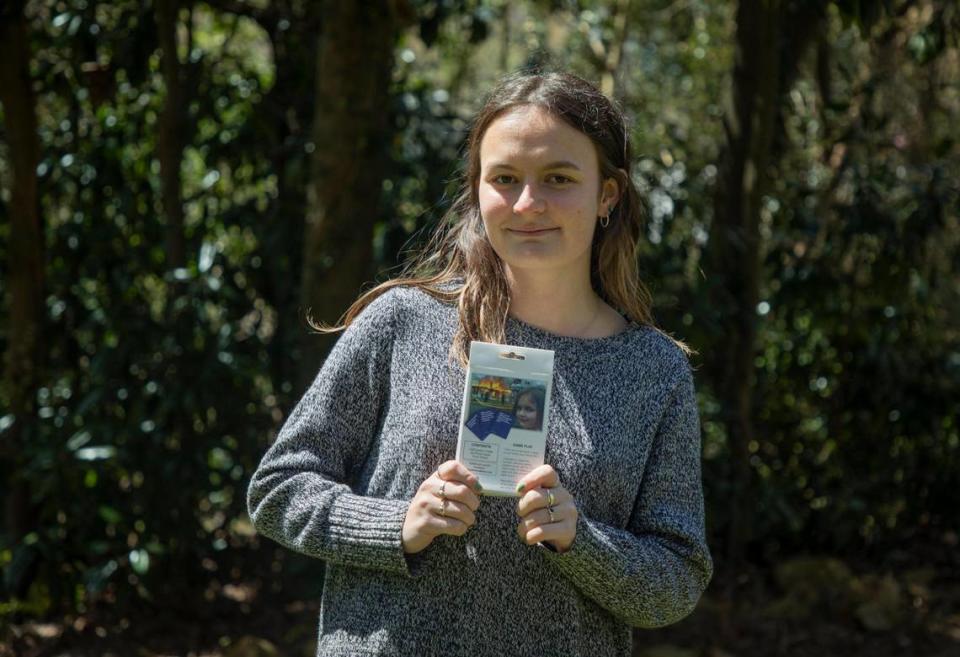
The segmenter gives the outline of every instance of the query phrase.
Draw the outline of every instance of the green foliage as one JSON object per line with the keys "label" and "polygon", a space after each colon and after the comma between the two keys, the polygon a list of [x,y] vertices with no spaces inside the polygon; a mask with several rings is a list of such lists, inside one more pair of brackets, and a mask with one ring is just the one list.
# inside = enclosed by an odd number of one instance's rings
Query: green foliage
{"label": "green foliage", "polygon": [[[195,46],[187,55],[189,73],[199,81],[187,112],[191,135],[183,161],[188,267],[171,271],[166,268],[165,229],[159,220],[156,122],[164,97],[154,52],[127,49],[153,21],[137,4],[89,6],[80,0],[52,18],[39,15],[34,22],[35,75],[42,85],[38,101],[43,157],[38,169],[47,236],[48,384],[39,390],[37,421],[29,427],[28,473],[40,531],[13,549],[12,566],[42,562],[55,604],[69,604],[76,581],[89,597],[104,591],[176,594],[187,579],[202,576],[201,564],[239,542],[231,520],[244,514],[245,479],[255,465],[265,439],[281,418],[279,398],[292,392],[292,371],[264,366],[275,347],[294,353],[277,332],[277,312],[264,296],[284,300],[285,290],[271,290],[265,278],[298,259],[264,249],[277,190],[276,154],[259,150],[264,129],[258,112],[277,111],[264,101],[275,74],[262,55],[270,46],[262,30],[244,18],[221,17],[199,7],[194,17]],[[104,31],[111,35],[88,54],[112,77],[105,96],[96,96],[83,69],[83,37]]]}

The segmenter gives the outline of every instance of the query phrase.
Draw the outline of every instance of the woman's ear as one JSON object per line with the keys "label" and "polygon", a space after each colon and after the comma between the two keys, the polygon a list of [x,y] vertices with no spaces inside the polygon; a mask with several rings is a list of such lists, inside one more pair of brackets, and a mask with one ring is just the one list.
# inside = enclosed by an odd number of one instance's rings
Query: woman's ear
{"label": "woman's ear", "polygon": [[[604,180],[602,188],[599,216],[606,216],[616,206],[620,199],[622,192],[618,179],[611,177]],[[625,181],[627,177],[627,172],[623,169],[618,169]]]}

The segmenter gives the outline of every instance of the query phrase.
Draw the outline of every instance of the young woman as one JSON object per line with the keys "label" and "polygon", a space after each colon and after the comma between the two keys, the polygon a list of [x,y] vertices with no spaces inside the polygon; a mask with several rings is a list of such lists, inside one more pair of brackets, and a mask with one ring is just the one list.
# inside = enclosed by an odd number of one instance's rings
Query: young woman
{"label": "young woman", "polygon": [[[636,252],[644,211],[630,174],[631,156],[622,113],[590,83],[566,73],[509,76],[491,93],[470,131],[463,188],[430,246],[405,274],[362,295],[344,316],[345,331],[253,475],[247,498],[255,529],[287,547],[326,561],[318,655],[617,655],[631,655],[631,626],[656,627],[677,621],[691,612],[712,574],[712,562],[705,542],[698,411],[686,349],[653,326],[649,296],[637,276]],[[471,339],[555,350],[555,369],[545,463],[520,480],[517,498],[481,497],[476,476],[454,460],[467,355]]]}

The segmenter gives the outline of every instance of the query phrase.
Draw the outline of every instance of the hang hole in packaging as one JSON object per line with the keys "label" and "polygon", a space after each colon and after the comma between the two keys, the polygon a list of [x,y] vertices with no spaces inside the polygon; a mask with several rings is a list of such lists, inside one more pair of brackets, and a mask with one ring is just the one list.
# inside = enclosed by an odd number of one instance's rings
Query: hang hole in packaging
{"label": "hang hole in packaging", "polygon": [[458,438],[456,458],[479,477],[484,495],[517,496],[516,487],[520,479],[544,461],[554,364],[554,351],[473,341],[471,343]]}

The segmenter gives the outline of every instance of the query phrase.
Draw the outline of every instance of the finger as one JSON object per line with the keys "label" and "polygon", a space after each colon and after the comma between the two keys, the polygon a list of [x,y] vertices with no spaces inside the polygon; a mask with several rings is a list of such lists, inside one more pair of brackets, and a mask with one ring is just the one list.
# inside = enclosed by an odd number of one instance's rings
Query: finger
{"label": "finger", "polygon": [[431,506],[430,510],[432,514],[442,518],[453,518],[459,520],[469,526],[472,526],[476,520],[475,515],[471,509],[462,503],[448,499],[444,500],[438,500]]}
{"label": "finger", "polygon": [[552,517],[547,509],[539,509],[525,516],[521,521],[525,527],[529,530],[535,527],[563,521],[568,517],[569,511],[562,508],[555,508]]}
{"label": "finger", "polygon": [[476,490],[480,490],[479,482],[479,478],[461,463],[455,460],[449,460],[440,465],[437,470],[437,474],[440,479],[448,481],[459,481]]}
{"label": "finger", "polygon": [[517,490],[518,493],[538,487],[552,488],[559,485],[559,478],[553,467],[548,464],[544,464],[535,468],[521,479],[518,483]]}
{"label": "finger", "polygon": [[445,534],[457,536],[462,536],[470,529],[470,525],[468,525],[461,520],[450,516],[444,517],[433,515],[426,524],[429,529],[430,534],[435,535]]}
{"label": "finger", "polygon": [[563,486],[550,489],[537,488],[529,491],[523,495],[518,503],[517,513],[522,517],[533,511],[550,506],[549,502],[551,492],[553,496],[553,504],[554,508],[572,501],[572,496]]}
{"label": "finger", "polygon": [[455,481],[446,481],[440,480],[440,484],[436,486],[433,491],[434,495],[438,497],[457,501],[463,503],[473,511],[478,509],[480,502],[480,498],[469,488],[465,485]]}
{"label": "finger", "polygon": [[518,524],[517,529],[518,534],[522,541],[531,545],[544,540],[552,540],[566,537],[568,534],[572,537],[575,532],[575,521],[571,519],[559,522],[538,524],[532,526],[528,526],[526,521],[522,521]]}
{"label": "finger", "polygon": [[563,522],[553,523],[541,525],[525,531],[524,542],[530,545],[546,541],[555,541],[563,543],[568,543],[575,537],[575,524],[568,520]]}
{"label": "finger", "polygon": [[526,543],[526,536],[530,528],[527,527],[524,522],[521,521],[517,526],[517,531],[518,535],[522,542]]}

